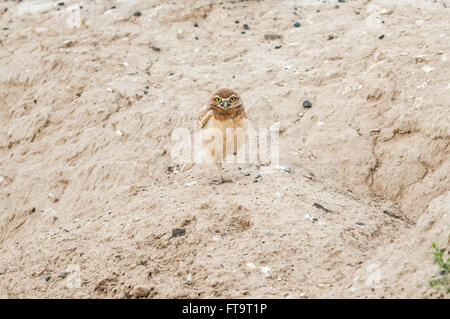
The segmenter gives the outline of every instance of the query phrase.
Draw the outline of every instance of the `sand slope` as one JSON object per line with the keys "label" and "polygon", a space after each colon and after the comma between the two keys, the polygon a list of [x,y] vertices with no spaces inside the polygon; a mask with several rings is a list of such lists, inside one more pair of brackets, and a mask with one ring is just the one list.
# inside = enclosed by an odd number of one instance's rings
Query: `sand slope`
{"label": "sand slope", "polygon": [[[51,1],[1,2],[0,12],[0,297],[157,297],[436,297],[426,284],[437,270],[430,253],[432,240],[448,246],[450,173],[450,113],[449,100],[450,5],[448,1],[349,1],[343,3],[314,1],[199,1],[174,4],[169,1],[103,1],[93,2],[65,1],[62,7]],[[222,86],[239,90],[250,118],[257,127],[267,127],[280,121],[280,161],[292,172],[279,171],[256,179],[262,167],[253,165],[228,165],[225,170],[235,182],[221,185],[213,184],[214,168],[207,165],[176,166],[170,156],[172,131],[182,126],[193,130],[193,119],[205,106],[211,93]],[[171,238],[173,228],[185,229],[185,235]],[[266,40],[264,34],[280,34],[282,39]],[[305,99],[313,104],[308,110],[301,106]],[[315,202],[332,211],[319,209]]]}

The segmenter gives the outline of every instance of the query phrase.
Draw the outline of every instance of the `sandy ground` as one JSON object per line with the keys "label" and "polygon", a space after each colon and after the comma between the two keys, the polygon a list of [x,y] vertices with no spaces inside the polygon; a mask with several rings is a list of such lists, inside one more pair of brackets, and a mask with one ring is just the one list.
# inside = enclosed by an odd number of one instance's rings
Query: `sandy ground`
{"label": "sandy ground", "polygon": [[[431,244],[434,240],[449,251],[450,211],[450,1],[312,1],[120,1],[113,1],[33,1],[1,1],[0,6],[0,298],[208,298],[248,297],[267,298],[398,298],[405,297],[434,298],[438,296],[427,284],[439,269],[432,261]],[[291,168],[260,176],[262,165],[227,165],[224,170],[234,181],[220,185],[210,182],[217,175],[214,167],[206,165],[176,165],[170,157],[172,131],[182,126],[192,130],[194,117],[207,105],[210,94],[220,87],[229,87],[240,92],[250,120],[258,127],[268,127],[280,121],[280,163]],[[265,34],[280,34],[281,39],[266,39]],[[304,99],[313,103],[311,108],[302,107]]]}

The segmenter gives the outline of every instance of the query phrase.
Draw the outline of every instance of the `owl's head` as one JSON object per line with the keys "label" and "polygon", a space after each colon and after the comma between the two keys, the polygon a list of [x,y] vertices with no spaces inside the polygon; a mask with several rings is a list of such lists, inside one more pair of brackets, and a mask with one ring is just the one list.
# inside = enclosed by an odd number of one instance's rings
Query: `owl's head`
{"label": "owl's head", "polygon": [[221,88],[223,89],[220,89],[214,93],[211,99],[211,104],[226,110],[237,107],[241,105],[241,99],[238,93],[235,91],[231,89]]}

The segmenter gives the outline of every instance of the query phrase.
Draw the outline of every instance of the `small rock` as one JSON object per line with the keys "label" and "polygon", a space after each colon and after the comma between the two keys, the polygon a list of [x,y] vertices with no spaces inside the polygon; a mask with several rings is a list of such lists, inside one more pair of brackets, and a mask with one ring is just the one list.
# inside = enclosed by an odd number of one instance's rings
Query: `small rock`
{"label": "small rock", "polygon": [[60,2],[59,1],[58,6],[63,6],[66,4],[64,2]]}
{"label": "small rock", "polygon": [[139,11],[138,11],[134,13],[133,16],[140,17],[141,16],[141,12]]}
{"label": "small rock", "polygon": [[240,23],[239,20],[236,20],[235,23],[238,24]]}
{"label": "small rock", "polygon": [[333,211],[327,208],[326,208],[320,204],[315,202],[313,205],[315,207],[319,209],[323,210],[328,213],[333,213]]}
{"label": "small rock", "polygon": [[327,40],[329,41],[334,39],[337,37],[331,34],[327,36]]}
{"label": "small rock", "polygon": [[278,45],[274,47],[276,48],[274,49],[279,49],[283,46],[280,45]]}
{"label": "small rock", "polygon": [[67,272],[62,272],[60,275],[61,278],[65,278],[68,274]]}
{"label": "small rock", "polygon": [[151,49],[158,52],[160,51],[160,48],[158,47],[152,46]]}
{"label": "small rock", "polygon": [[360,226],[364,226],[366,224],[362,222],[357,222],[356,224]]}
{"label": "small rock", "polygon": [[242,31],[241,34],[246,34],[246,32],[244,31]]}
{"label": "small rock", "polygon": [[345,0],[338,0],[339,3],[345,3]]}
{"label": "small rock", "polygon": [[45,281],[47,281],[48,282],[51,278],[51,276],[47,276],[46,278],[45,276]]}
{"label": "small rock", "polygon": [[194,27],[198,27],[198,23],[194,23]]}
{"label": "small rock", "polygon": [[313,223],[318,221],[318,219],[309,214],[306,214],[305,217],[305,219],[311,221]]}
{"label": "small rock", "polygon": [[294,27],[298,28],[299,27],[302,25],[298,22],[295,22],[294,25]]}
{"label": "small rock", "polygon": [[303,103],[303,107],[306,108],[311,108],[312,106],[311,102],[309,100],[305,100]]}
{"label": "small rock", "polygon": [[249,28],[248,24],[244,24],[243,27],[245,30],[248,30]]}
{"label": "small rock", "polygon": [[168,239],[176,237],[184,236],[186,232],[185,229],[177,228],[176,228],[172,230],[172,236]]}
{"label": "small rock", "polygon": [[379,40],[380,38],[380,40],[384,38],[384,35],[380,35],[378,38]]}
{"label": "small rock", "polygon": [[134,287],[131,292],[130,295],[136,298],[144,298],[148,296],[153,288],[142,285],[138,285]]}

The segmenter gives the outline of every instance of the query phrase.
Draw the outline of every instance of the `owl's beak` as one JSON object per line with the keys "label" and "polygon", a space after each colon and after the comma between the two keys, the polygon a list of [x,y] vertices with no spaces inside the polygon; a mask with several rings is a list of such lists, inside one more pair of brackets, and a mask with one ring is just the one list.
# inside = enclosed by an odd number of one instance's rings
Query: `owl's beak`
{"label": "owl's beak", "polygon": [[224,100],[221,105],[222,105],[222,107],[226,109],[227,108],[228,108],[230,104],[228,100]]}

